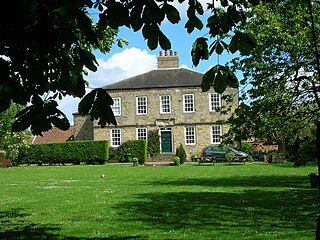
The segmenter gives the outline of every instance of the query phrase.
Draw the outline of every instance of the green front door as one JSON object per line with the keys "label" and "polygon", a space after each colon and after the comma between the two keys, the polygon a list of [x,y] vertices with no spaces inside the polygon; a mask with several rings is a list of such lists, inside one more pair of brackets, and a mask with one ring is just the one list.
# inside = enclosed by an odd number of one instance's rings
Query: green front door
{"label": "green front door", "polygon": [[172,140],[171,131],[161,131],[161,149],[163,153],[165,152],[172,153]]}

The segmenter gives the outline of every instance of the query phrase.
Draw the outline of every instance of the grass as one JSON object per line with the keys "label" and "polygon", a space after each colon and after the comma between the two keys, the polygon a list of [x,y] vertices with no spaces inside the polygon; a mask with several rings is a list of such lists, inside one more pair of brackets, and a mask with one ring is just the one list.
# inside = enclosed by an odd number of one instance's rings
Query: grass
{"label": "grass", "polygon": [[[0,239],[104,239],[115,240],[138,239],[217,239],[226,240],[235,239],[239,240],[246,239],[297,239],[301,240],[313,239],[319,207],[318,190],[309,188],[308,173],[317,171],[315,166],[295,168],[288,164],[221,164],[213,165],[183,165],[179,167],[136,167],[125,165],[83,166],[19,167],[7,169],[0,169]],[[101,174],[105,174],[105,178],[100,178]]]}

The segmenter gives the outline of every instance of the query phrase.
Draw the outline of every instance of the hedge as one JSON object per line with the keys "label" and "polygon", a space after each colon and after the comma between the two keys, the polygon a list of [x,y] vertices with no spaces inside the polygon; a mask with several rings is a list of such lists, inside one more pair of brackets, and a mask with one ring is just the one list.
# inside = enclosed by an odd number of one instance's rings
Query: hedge
{"label": "hedge", "polygon": [[134,157],[138,158],[140,164],[143,164],[147,159],[147,142],[144,140],[130,140],[125,142],[120,146],[116,148],[110,148],[110,162],[129,162],[131,157],[132,158]]}
{"label": "hedge", "polygon": [[129,147],[128,151],[131,153],[131,157],[135,157],[138,158],[139,163],[142,164],[146,162],[147,158],[147,144],[145,140],[133,140],[129,141]]}
{"label": "hedge", "polygon": [[20,163],[25,164],[63,164],[67,163],[80,164],[80,162],[84,162],[87,164],[104,164],[109,157],[109,145],[108,141],[71,141],[69,142],[58,143],[40,144],[30,145],[30,147],[24,154],[21,158]]}

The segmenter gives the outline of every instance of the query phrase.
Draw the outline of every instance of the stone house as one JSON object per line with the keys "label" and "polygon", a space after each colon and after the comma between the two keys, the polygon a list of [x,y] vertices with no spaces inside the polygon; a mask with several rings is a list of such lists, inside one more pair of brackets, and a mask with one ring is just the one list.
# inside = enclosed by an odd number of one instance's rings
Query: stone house
{"label": "stone house", "polygon": [[[200,154],[202,149],[206,146],[213,144],[220,144],[222,134],[228,130],[228,125],[221,125],[216,122],[220,120],[226,120],[230,114],[223,115],[217,110],[223,106],[227,105],[227,102],[223,100],[221,95],[216,93],[211,89],[207,92],[202,92],[200,85],[201,85],[203,74],[179,67],[179,58],[177,52],[160,52],[158,59],[158,69],[105,86],[104,89],[112,96],[114,103],[112,108],[117,120],[118,126],[111,125],[104,128],[99,127],[95,122],[91,122],[88,116],[82,116],[78,114],[74,114],[74,126],[75,140],[93,139],[96,140],[108,139],[112,147],[120,146],[123,142],[134,139],[147,139],[149,130],[158,129],[161,144],[160,148],[162,153],[174,153],[177,147],[181,144],[183,145],[189,158],[192,154]],[[231,88],[227,88],[224,94],[232,95],[233,99],[231,106],[231,113],[238,105],[238,89]]]}

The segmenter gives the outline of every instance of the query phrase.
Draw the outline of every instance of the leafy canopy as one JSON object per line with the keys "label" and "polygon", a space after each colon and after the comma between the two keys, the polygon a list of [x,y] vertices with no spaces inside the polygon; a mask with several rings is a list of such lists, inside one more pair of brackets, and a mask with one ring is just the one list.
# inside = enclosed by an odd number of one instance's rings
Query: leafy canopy
{"label": "leafy canopy", "polygon": [[[255,7],[247,14],[252,16],[247,24],[243,26],[246,31],[255,36],[257,45],[250,56],[233,59],[233,71],[242,71],[244,78],[241,83],[251,87],[242,97],[243,102],[236,111],[235,115],[230,119],[231,127],[231,136],[236,135],[238,141],[252,136],[260,138],[265,142],[276,143],[285,151],[285,146],[294,141],[298,134],[302,134],[319,118],[320,108],[317,99],[319,99],[319,82],[316,62],[312,40],[312,29],[310,25],[311,17],[308,7],[303,5],[289,5],[290,1],[283,1],[284,5],[264,4]],[[319,8],[319,3],[313,3],[313,16],[316,22],[320,21]],[[314,30],[318,36],[320,28]]]}
{"label": "leafy canopy", "polygon": [[[80,98],[84,97],[86,84],[84,67],[91,71],[97,71],[97,61],[91,51],[95,49],[107,54],[113,44],[123,45],[124,41],[117,36],[118,28],[124,26],[141,32],[151,50],[155,49],[159,46],[165,50],[171,49],[171,42],[161,30],[161,24],[167,19],[172,25],[181,21],[179,12],[171,0],[41,0],[18,0],[2,2],[2,13],[0,17],[0,69],[1,76],[0,83],[0,113],[9,108],[11,102],[28,106],[23,112],[17,115],[13,130],[18,131],[31,127],[32,134],[38,134],[49,129],[54,125],[61,129],[66,129],[70,126],[67,118],[58,108],[56,100],[69,95]],[[214,1],[206,6],[211,14],[206,24],[198,17],[204,14],[204,6],[197,0],[177,0],[178,4],[187,3],[187,20],[185,24],[186,31],[190,33],[197,29],[207,28],[209,39],[200,37],[196,40],[191,52],[193,63],[196,67],[203,60],[207,60],[211,54],[220,54],[225,50],[233,53],[239,51],[241,55],[248,55],[255,46],[255,41],[252,34],[240,27],[247,19],[247,10],[261,2],[256,0],[240,0],[220,1],[221,6]],[[102,93],[102,89],[96,89],[84,98],[79,106],[79,113],[84,114],[90,114],[92,120],[97,119],[102,127],[108,124],[116,124],[111,108],[112,102],[108,93]],[[209,70],[205,76],[202,87],[205,92],[211,85],[218,92],[223,92],[226,86],[238,87],[236,76],[226,67],[218,65]],[[98,21],[94,23],[88,13],[92,11],[98,12]],[[301,1],[292,0],[295,4]],[[281,3],[275,0],[270,2]],[[226,40],[227,35],[230,41]]]}

